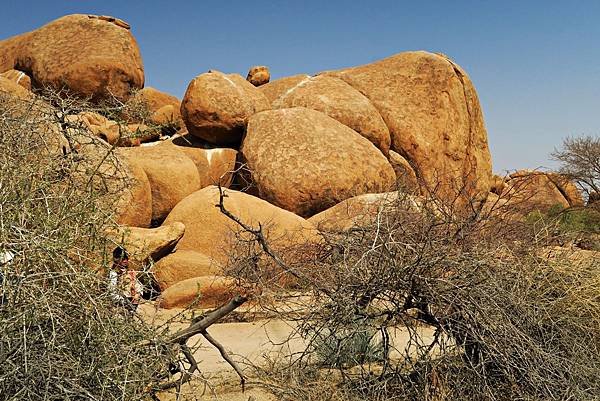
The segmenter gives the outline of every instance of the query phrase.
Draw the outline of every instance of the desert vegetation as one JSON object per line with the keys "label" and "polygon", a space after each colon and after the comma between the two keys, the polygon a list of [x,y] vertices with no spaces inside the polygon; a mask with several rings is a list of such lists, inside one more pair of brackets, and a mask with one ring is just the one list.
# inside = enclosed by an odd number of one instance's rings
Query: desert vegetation
{"label": "desert vegetation", "polygon": [[[0,42],[0,328],[0,400],[172,400],[220,398],[219,389],[233,382],[208,378],[200,349],[211,346],[231,374],[239,397],[247,389],[262,389],[264,398],[288,400],[562,400],[597,400],[600,396],[600,277],[599,140],[594,137],[567,138],[552,155],[561,165],[559,172],[519,170],[502,177],[493,175],[483,116],[475,88],[465,71],[445,55],[420,51],[400,53],[365,65],[310,76],[303,74],[272,81],[267,66],[252,67],[247,77],[210,70],[192,79],[182,100],[146,86],[138,45],[125,21],[109,16],[69,15],[33,31]],[[269,318],[290,327],[278,349],[253,359],[234,356],[209,330],[225,320],[252,320],[252,312],[265,327]],[[115,299],[115,288],[107,278],[112,251],[117,245],[132,287],[142,281],[150,290],[142,311]]]}
{"label": "desert vegetation", "polygon": [[[219,315],[208,315],[209,320],[196,319],[184,333],[168,333],[168,324],[151,326],[113,301],[106,281],[107,257],[115,243],[107,241],[106,230],[115,227],[115,213],[121,192],[127,190],[129,184],[122,164],[114,152],[115,147],[96,137],[79,121],[65,117],[84,111],[89,112],[115,113],[114,106],[94,106],[82,100],[49,91],[24,101],[2,93],[0,102],[0,254],[10,256],[1,264],[0,347],[0,398],[4,400],[133,400],[152,399],[157,392],[179,386],[190,378],[184,374],[196,368],[185,358],[191,348],[186,345],[188,338],[206,329]],[[206,334],[215,345],[220,345]]]}
{"label": "desert vegetation", "polygon": [[591,136],[582,136],[580,137],[569,137],[564,140],[560,147],[553,152],[552,157],[556,160],[561,163],[560,172],[574,181],[590,203],[594,203],[600,192],[600,138]]}
{"label": "desert vegetation", "polygon": [[[198,333],[229,355],[205,329],[250,299],[279,319],[296,323],[296,333],[308,343],[304,353],[273,358],[268,365],[253,366],[253,382],[286,399],[397,399],[434,400],[595,399],[599,391],[596,378],[600,370],[598,299],[600,287],[596,262],[574,268],[566,258],[551,260],[541,253],[561,234],[598,228],[587,207],[576,214],[556,209],[524,220],[505,219],[506,205],[482,209],[474,203],[468,214],[461,203],[445,201],[431,193],[415,202],[414,196],[400,192],[391,200],[383,200],[377,212],[345,231],[324,233],[323,241],[312,246],[279,248],[264,234],[268,227],[251,225],[226,208],[227,189],[219,187],[221,212],[241,230],[228,262],[227,275],[236,278],[239,294],[221,308],[191,321],[189,328],[176,334],[168,332],[168,323],[156,328],[111,302],[105,279],[107,241],[103,233],[113,225],[118,193],[129,185],[114,147],[93,136],[78,122],[64,117],[84,110],[114,114],[114,107],[96,106],[50,92],[24,102],[2,97],[1,134],[2,251],[14,251],[15,258],[3,267],[2,336],[1,394],[12,394],[8,399],[149,399],[164,390],[200,380],[200,367],[186,341]],[[408,339],[399,347],[390,339],[403,332]],[[246,378],[237,364],[230,360],[244,382]],[[550,229],[557,221],[563,232]],[[332,391],[323,394],[325,384]]]}
{"label": "desert vegetation", "polygon": [[[573,268],[566,259],[550,260],[539,253],[552,242],[546,227],[519,222],[501,221],[490,215],[456,219],[456,213],[442,212],[438,201],[425,202],[417,212],[406,197],[401,197],[365,225],[328,237],[314,263],[287,264],[263,245],[259,254],[246,255],[232,265],[242,268],[234,273],[248,281],[257,280],[265,288],[276,288],[280,274],[292,275],[310,296],[300,299],[293,293],[289,300],[295,307],[280,313],[282,319],[298,321],[298,333],[310,344],[304,353],[276,361],[266,370],[259,370],[264,384],[283,399],[395,399],[434,400],[595,399],[599,391],[595,380],[600,364],[597,354],[600,323],[597,316],[598,264],[591,260],[583,267]],[[282,269],[278,273],[268,267],[263,270],[243,262],[263,259],[265,253]],[[397,350],[390,341],[392,332],[408,332],[408,340]],[[261,235],[257,228],[245,227],[261,242]],[[333,390],[323,394],[323,386]]]}
{"label": "desert vegetation", "polygon": [[[109,299],[103,277],[97,273],[103,255],[102,229],[112,224],[111,213],[115,191],[121,190],[99,167],[97,157],[91,160],[76,148],[95,142],[95,138],[86,135],[84,130],[69,127],[69,139],[64,146],[57,146],[61,134],[66,132],[58,118],[67,110],[51,107],[42,97],[22,102],[3,95],[0,110],[0,185],[1,225],[0,242],[1,252],[14,252],[14,260],[2,266],[3,277],[2,290],[4,302],[0,308],[2,364],[0,370],[0,393],[4,399],[26,400],[43,399],[139,399],[142,390],[163,364],[155,349],[134,346],[137,342],[154,337],[154,333],[138,321],[129,317]],[[108,148],[104,157],[113,159]]]}

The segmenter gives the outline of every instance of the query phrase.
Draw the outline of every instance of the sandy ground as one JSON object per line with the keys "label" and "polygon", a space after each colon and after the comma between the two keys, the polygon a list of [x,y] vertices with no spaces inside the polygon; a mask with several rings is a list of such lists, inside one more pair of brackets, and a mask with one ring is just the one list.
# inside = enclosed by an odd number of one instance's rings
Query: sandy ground
{"label": "sandy ground", "polygon": [[[218,323],[211,326],[207,331],[224,346],[233,359],[243,367],[250,363],[259,365],[265,356],[274,356],[278,354],[290,355],[290,353],[303,351],[305,343],[298,337],[293,337],[294,327],[292,323],[274,319],[262,319],[250,322]],[[194,345],[199,342],[200,346],[194,355],[200,364],[204,373],[218,373],[231,371],[231,367],[222,359],[217,349],[210,344],[202,337],[198,335],[191,338],[189,344]],[[180,309],[167,310],[161,309],[156,310],[151,304],[141,305],[139,311],[146,321],[156,324],[161,324],[183,311]],[[189,326],[189,314],[168,325],[173,332]]]}
{"label": "sandy ground", "polygon": [[[249,371],[249,365],[263,365],[266,357],[283,357],[303,351],[306,345],[302,339],[294,335],[294,323],[273,319],[260,319],[252,322],[219,323],[209,327],[208,332],[223,345],[232,357],[245,371]],[[194,389],[186,389],[184,400],[220,399],[233,401],[242,400],[247,401],[250,397],[256,401],[273,399],[268,393],[256,388],[249,388],[245,393],[241,393],[236,374],[222,358],[217,350],[201,336],[194,336],[189,342],[190,346],[198,343],[199,347],[194,354],[205,378],[211,383],[220,383],[212,388],[196,383]],[[139,313],[146,321],[157,325],[162,324],[181,313],[181,309],[155,309],[152,304],[140,305]],[[390,340],[396,350],[390,357],[399,357],[405,350],[410,335],[404,330],[395,330],[390,333]],[[191,317],[189,312],[175,321],[169,323],[170,330],[175,331],[187,327]],[[434,335],[431,329],[421,328],[420,333],[428,343]],[[175,394],[162,397],[165,401],[176,400]]]}

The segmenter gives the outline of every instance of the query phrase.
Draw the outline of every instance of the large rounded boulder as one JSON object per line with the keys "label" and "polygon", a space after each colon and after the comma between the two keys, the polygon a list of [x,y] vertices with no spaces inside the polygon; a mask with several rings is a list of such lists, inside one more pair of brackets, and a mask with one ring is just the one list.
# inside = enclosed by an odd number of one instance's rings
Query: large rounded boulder
{"label": "large rounded boulder", "polygon": [[[185,250],[195,251],[207,256],[224,266],[228,263],[238,240],[237,236],[242,230],[240,226],[220,211],[217,206],[220,200],[220,193],[218,187],[210,186],[194,193],[179,202],[167,217],[164,224],[171,224],[178,221],[183,223],[186,228],[185,234],[178,244],[178,252]],[[265,201],[248,194],[228,189],[225,189],[224,205],[227,210],[246,224],[256,228],[261,224],[265,236],[270,242],[271,247],[276,250],[286,249],[291,246],[298,246],[309,245],[320,241],[320,237],[314,226],[301,217],[272,205]]]}
{"label": "large rounded boulder", "polygon": [[327,76],[317,76],[306,78],[288,90],[272,103],[274,108],[289,108],[301,106],[319,111],[337,120],[365,137],[387,155],[390,147],[390,133],[384,121],[369,99],[340,79]]}
{"label": "large rounded boulder", "polygon": [[485,197],[490,190],[491,170],[491,160],[481,108],[474,86],[466,73],[455,63],[443,55],[419,51],[402,53],[367,65],[324,73],[325,75],[338,77],[367,97],[383,117],[391,133],[392,149],[405,157],[425,184],[431,189],[439,189],[438,195],[453,199],[459,193],[468,197]]}
{"label": "large rounded boulder", "polygon": [[226,74],[216,71],[212,71],[198,76],[192,80],[187,89],[181,105],[181,113],[189,133],[205,140],[213,144],[222,145],[238,144],[245,132],[248,120],[254,114],[269,108],[268,100],[256,87],[237,74]]}
{"label": "large rounded boulder", "polygon": [[176,149],[160,146],[143,147],[123,149],[122,152],[127,154],[129,158],[142,168],[148,177],[152,196],[152,220],[161,222],[174,207],[184,198],[200,188],[200,177],[196,166],[189,157]]}
{"label": "large rounded boulder", "polygon": [[310,216],[328,208],[350,197],[366,193],[386,192],[392,189],[395,183],[395,173],[385,156],[370,142],[355,131],[323,113],[302,107],[267,111],[257,114],[250,119],[246,136],[241,150],[243,158],[251,172],[253,182],[260,197],[278,206],[302,216]]}
{"label": "large rounded boulder", "polygon": [[48,86],[58,89],[65,88],[78,95],[96,100],[113,97],[126,101],[133,89],[142,88],[144,84],[144,71],[138,46],[130,31],[129,25],[123,21],[115,18],[90,15],[73,14],[60,18],[36,30],[0,42],[0,73],[14,68],[22,71],[32,78],[32,86],[40,88]]}

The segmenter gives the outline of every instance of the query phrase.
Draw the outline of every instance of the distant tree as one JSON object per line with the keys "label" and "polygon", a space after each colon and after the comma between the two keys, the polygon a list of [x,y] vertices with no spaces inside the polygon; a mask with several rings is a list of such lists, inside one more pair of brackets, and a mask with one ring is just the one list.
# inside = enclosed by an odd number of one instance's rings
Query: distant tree
{"label": "distant tree", "polygon": [[560,172],[573,180],[585,195],[587,199],[596,196],[600,193],[600,136],[584,136],[582,137],[569,137],[564,140],[561,147],[557,149],[551,154],[553,158],[561,163]]}

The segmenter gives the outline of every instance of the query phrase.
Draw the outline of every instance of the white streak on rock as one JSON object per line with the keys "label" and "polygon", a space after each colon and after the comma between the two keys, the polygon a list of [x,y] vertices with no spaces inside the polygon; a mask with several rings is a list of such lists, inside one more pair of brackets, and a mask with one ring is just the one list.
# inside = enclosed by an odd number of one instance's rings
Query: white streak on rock
{"label": "white streak on rock", "polygon": [[291,88],[289,89],[274,102],[274,106],[278,108],[282,106],[284,99],[288,96],[295,90],[301,87],[309,82],[314,78],[312,77],[306,77],[297,84]]}
{"label": "white streak on rock", "polygon": [[22,72],[20,72],[19,76],[16,82],[18,85],[20,81],[23,77],[25,77],[26,74]]}
{"label": "white streak on rock", "polygon": [[205,150],[206,154],[206,158],[209,166],[211,165],[213,154],[219,155],[222,153],[223,149],[217,148],[213,149],[207,149]]}

